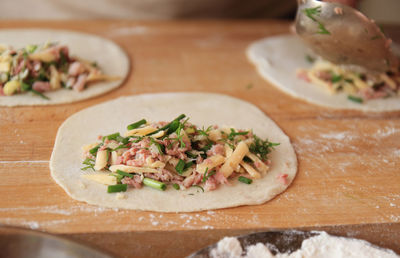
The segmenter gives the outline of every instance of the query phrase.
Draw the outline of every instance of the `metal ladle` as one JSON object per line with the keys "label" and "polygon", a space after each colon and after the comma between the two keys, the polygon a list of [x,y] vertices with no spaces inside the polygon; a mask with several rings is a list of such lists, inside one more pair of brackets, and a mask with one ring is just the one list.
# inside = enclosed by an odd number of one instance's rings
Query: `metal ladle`
{"label": "metal ladle", "polygon": [[359,71],[365,71],[384,72],[392,69],[398,67],[398,59],[392,52],[390,46],[392,41],[387,38],[373,20],[368,18],[360,12],[348,6],[339,3],[323,2],[315,0],[298,0],[299,4],[296,19],[295,25],[297,33],[312,50],[323,58],[333,63],[349,67]]}

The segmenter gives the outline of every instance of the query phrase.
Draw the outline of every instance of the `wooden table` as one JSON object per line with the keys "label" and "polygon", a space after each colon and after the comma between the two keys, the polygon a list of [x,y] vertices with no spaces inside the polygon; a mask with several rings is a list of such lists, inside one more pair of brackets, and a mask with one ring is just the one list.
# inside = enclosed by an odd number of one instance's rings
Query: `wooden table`
{"label": "wooden table", "polygon": [[[131,57],[132,71],[127,81],[118,89],[104,96],[72,104],[42,107],[30,107],[0,108],[0,133],[2,140],[0,147],[0,223],[42,230],[80,240],[120,256],[143,257],[181,257],[224,236],[271,229],[324,229],[333,233],[364,238],[374,243],[400,251],[400,111],[380,114],[351,111],[339,111],[315,106],[286,95],[261,78],[246,59],[244,51],[251,42],[261,38],[289,32],[289,23],[279,21],[225,21],[157,22],[104,21],[45,22],[2,21],[0,28],[18,28],[39,27],[82,31],[99,35],[113,40],[122,46]],[[124,95],[158,92],[172,92],[177,91],[203,91],[227,94],[254,103],[276,122],[291,138],[299,160],[298,174],[291,187],[285,192],[264,205],[233,208],[206,212],[184,213],[163,213],[105,209],[72,200],[50,177],[48,163],[58,127],[67,117],[84,108]]]}

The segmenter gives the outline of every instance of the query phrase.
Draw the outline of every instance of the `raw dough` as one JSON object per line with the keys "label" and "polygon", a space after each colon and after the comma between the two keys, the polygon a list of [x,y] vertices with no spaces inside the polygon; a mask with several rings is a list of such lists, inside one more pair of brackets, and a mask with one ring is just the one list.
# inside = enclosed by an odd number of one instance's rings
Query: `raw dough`
{"label": "raw dough", "polygon": [[[217,94],[195,93],[165,93],[163,94],[151,94],[123,97],[85,109],[73,115],[64,122],[58,131],[50,163],[51,174],[54,179],[72,198],[92,204],[108,207],[169,212],[186,212],[264,203],[285,190],[294,178],[297,170],[297,161],[295,153],[289,139],[273,121],[254,105],[232,97]],[[234,180],[230,181],[232,186],[221,185],[217,190],[203,193],[197,187],[178,191],[170,187],[164,192],[147,187],[140,189],[128,189],[125,199],[117,199],[115,194],[108,194],[106,186],[81,178],[82,173],[91,173],[82,171],[82,146],[96,141],[97,135],[106,135],[116,132],[125,132],[126,125],[144,118],[150,121],[170,121],[182,113],[186,114],[194,124],[205,127],[216,124],[232,126],[243,129],[252,128],[256,134],[262,138],[267,138],[271,141],[280,143],[270,155],[272,166],[266,175],[261,180],[254,180],[251,185],[244,184]],[[284,184],[276,177],[282,173],[288,174],[288,185]]]}
{"label": "raw dough", "polygon": [[385,111],[400,110],[400,96],[383,99],[370,100],[362,104],[355,103],[348,100],[346,93],[340,93],[335,95],[331,95],[321,88],[305,81],[297,77],[296,72],[297,68],[307,68],[311,65],[306,61],[305,56],[311,53],[304,44],[297,36],[291,35],[284,35],[267,38],[260,40],[250,45],[247,50],[248,59],[255,65],[258,71],[263,78],[269,81],[281,90],[293,96],[318,105],[334,108],[343,109],[352,109],[368,111]]}
{"label": "raw dough", "polygon": [[24,47],[29,44],[40,44],[49,41],[54,42],[58,42],[69,47],[70,55],[79,57],[97,63],[104,74],[115,76],[119,76],[122,80],[115,81],[94,83],[82,92],[78,92],[73,90],[61,89],[54,91],[44,93],[51,99],[48,100],[35,96],[28,92],[11,96],[0,96],[0,106],[44,105],[48,105],[75,102],[97,96],[105,93],[119,86],[129,73],[129,58],[121,48],[113,42],[107,39],[98,36],[76,32],[59,30],[39,29],[4,29],[0,31],[0,44],[9,45],[16,49]]}

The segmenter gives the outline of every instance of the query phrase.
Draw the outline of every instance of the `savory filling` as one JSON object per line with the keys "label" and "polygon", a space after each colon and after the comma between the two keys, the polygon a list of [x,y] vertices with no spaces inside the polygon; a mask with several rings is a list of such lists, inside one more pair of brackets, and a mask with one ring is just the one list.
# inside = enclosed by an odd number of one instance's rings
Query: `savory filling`
{"label": "savory filling", "polygon": [[310,57],[307,57],[308,60],[313,62],[313,66],[309,69],[299,69],[297,73],[298,77],[306,81],[314,84],[325,89],[331,94],[335,94],[340,92],[344,92],[348,95],[348,99],[353,102],[362,103],[365,101],[373,99],[381,99],[400,95],[400,67],[395,71],[391,71],[384,73],[378,73],[374,74],[370,73],[360,73],[346,69],[324,60],[314,60]]}
{"label": "savory filling", "polygon": [[0,46],[0,95],[9,96],[20,93],[27,92],[31,92],[45,99],[50,99],[42,93],[55,90],[62,88],[71,89],[78,91],[84,90],[90,83],[98,81],[106,81],[118,79],[118,78],[108,76],[103,74],[96,64],[79,58],[70,56],[68,47],[59,45],[55,43],[47,43],[40,45],[29,45],[24,48],[16,50],[10,47]]}
{"label": "savory filling", "polygon": [[85,174],[81,177],[108,185],[108,193],[126,191],[128,187],[140,189],[144,185],[164,191],[169,185],[179,191],[191,187],[197,187],[204,192],[214,190],[221,184],[229,184],[229,179],[235,179],[246,184],[251,184],[253,179],[258,179],[267,173],[271,161],[267,158],[272,149],[279,144],[260,139],[250,130],[239,130],[232,128],[220,128],[216,126],[210,126],[202,129],[186,120],[183,114],[170,122],[163,122],[149,123],[144,119],[127,126],[128,131],[122,137],[119,132],[105,136],[99,136],[99,142],[83,146],[84,153],[83,170],[92,169],[100,173]]}

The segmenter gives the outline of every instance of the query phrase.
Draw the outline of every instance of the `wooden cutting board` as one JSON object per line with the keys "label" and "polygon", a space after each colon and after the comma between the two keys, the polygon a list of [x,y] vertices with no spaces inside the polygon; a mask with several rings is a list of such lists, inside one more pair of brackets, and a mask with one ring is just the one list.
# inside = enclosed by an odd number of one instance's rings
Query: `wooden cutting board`
{"label": "wooden cutting board", "polygon": [[[0,108],[0,134],[2,141],[0,149],[0,223],[43,230],[54,233],[96,238],[100,234],[120,234],[136,232],[195,232],[220,232],[242,232],[253,229],[317,227],[372,224],[374,228],[382,226],[380,232],[398,232],[387,239],[386,244],[393,248],[400,246],[399,226],[400,222],[400,112],[372,113],[333,110],[316,106],[288,96],[260,77],[245,56],[245,49],[253,41],[261,38],[289,32],[290,23],[273,21],[221,21],[164,22],[97,21],[53,22],[2,21],[0,28],[28,28],[33,27],[75,30],[96,34],[115,41],[123,47],[131,58],[132,68],[130,76],[120,88],[106,95],[82,102],[57,106]],[[106,209],[72,200],[50,177],[49,161],[57,130],[63,121],[76,112],[90,106],[125,95],[159,92],[173,92],[177,91],[193,91],[222,93],[248,101],[256,105],[275,121],[291,139],[298,156],[299,166],[298,175],[288,190],[266,204],[211,211],[188,213],[164,213]]]}

